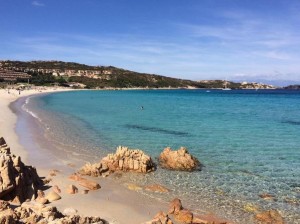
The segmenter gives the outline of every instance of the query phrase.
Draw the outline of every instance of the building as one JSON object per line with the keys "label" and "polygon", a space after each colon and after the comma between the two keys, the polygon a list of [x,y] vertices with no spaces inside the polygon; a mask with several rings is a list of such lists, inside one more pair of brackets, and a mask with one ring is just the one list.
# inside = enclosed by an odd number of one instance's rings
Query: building
{"label": "building", "polygon": [[18,78],[23,80],[27,79],[27,80],[31,78],[31,75],[29,75],[26,73],[22,72],[18,72],[6,70],[0,70],[0,80],[2,80],[8,82],[16,82]]}

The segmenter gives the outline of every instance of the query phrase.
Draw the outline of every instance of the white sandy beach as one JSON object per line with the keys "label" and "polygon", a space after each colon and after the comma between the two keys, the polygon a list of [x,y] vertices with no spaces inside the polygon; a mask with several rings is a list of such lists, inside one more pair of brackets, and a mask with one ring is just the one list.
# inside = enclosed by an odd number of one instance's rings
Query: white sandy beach
{"label": "white sandy beach", "polygon": [[[73,208],[77,210],[80,215],[93,216],[98,216],[112,223],[142,223],[152,219],[156,213],[162,210],[167,211],[167,204],[153,199],[147,198],[122,186],[116,185],[110,178],[91,178],[96,181],[101,185],[101,189],[95,191],[91,191],[87,194],[80,193],[84,189],[75,182],[68,179],[69,176],[80,168],[82,164],[74,164],[74,161],[67,161],[59,158],[49,150],[40,152],[37,154],[29,149],[24,148],[21,144],[18,136],[15,131],[15,127],[17,120],[17,115],[13,113],[9,107],[10,103],[16,100],[20,97],[29,96],[34,94],[55,92],[62,91],[68,91],[71,89],[57,88],[45,88],[42,90],[28,90],[22,91],[20,95],[17,90],[10,90],[9,94],[7,90],[0,89],[0,136],[4,137],[7,143],[11,148],[13,154],[20,155],[24,163],[30,165],[35,165],[40,176],[53,179],[48,186],[57,185],[61,190],[61,195],[62,199],[51,203],[52,205],[56,206],[62,211],[66,208]],[[70,195],[65,191],[70,184],[76,185],[79,190],[79,194]],[[50,176],[51,170],[58,170],[55,176]],[[75,165],[73,166],[67,165],[69,162]]]}

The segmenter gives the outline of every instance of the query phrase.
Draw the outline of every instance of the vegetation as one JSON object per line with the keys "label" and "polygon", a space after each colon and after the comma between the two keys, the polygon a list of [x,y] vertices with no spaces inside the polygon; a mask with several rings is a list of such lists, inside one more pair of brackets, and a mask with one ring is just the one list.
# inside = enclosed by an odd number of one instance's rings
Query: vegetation
{"label": "vegetation", "polygon": [[[215,88],[224,88],[226,83],[226,88],[237,89],[245,88],[241,84],[222,80],[200,81],[201,82],[173,78],[152,74],[140,73],[110,66],[90,66],[73,62],[51,61],[31,61],[27,62],[19,61],[0,61],[0,69],[9,70],[20,72],[26,72],[32,76],[30,83],[37,85],[51,85],[55,84],[62,85],[68,85],[68,82],[80,83],[85,85],[88,88],[138,88],[136,87],[145,88],[185,88],[189,87],[202,88],[206,88],[210,89]],[[254,85],[250,84],[248,88],[258,88]],[[27,80],[18,79],[19,82],[27,82]]]}

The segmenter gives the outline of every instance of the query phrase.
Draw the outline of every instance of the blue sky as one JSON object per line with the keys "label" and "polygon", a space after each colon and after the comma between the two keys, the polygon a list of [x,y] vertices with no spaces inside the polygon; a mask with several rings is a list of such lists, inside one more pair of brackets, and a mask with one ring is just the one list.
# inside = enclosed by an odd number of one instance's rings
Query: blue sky
{"label": "blue sky", "polygon": [[300,1],[296,0],[167,0],[27,0],[0,0],[0,59],[21,60],[56,60],[71,61],[93,65],[111,65],[131,70],[164,75],[195,80],[208,79],[251,80],[274,80],[278,82],[285,82],[300,81]]}

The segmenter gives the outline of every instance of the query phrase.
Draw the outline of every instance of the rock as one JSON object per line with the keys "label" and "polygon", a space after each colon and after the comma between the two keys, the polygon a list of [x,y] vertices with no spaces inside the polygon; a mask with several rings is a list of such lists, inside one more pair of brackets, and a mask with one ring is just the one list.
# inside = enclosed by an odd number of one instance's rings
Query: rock
{"label": "rock", "polygon": [[47,204],[49,202],[48,199],[44,198],[39,198],[35,200],[37,202],[41,204]]}
{"label": "rock", "polygon": [[173,224],[173,223],[169,217],[168,216],[168,215],[161,211],[162,212],[157,213],[154,218],[154,219],[146,223],[147,224]]}
{"label": "rock", "polygon": [[78,183],[80,185],[90,190],[96,190],[101,188],[101,187],[97,182],[85,179],[81,179]]}
{"label": "rock", "polygon": [[[208,221],[196,216],[193,216],[193,220],[192,223],[195,224],[208,224],[209,222]],[[216,222],[215,224],[217,224]],[[225,222],[224,224],[226,224]]]}
{"label": "rock", "polygon": [[50,202],[58,200],[62,199],[61,198],[61,196],[55,192],[54,191],[50,191],[46,196],[45,198]]}
{"label": "rock", "polygon": [[41,204],[47,204],[48,203],[48,199],[45,198],[45,195],[43,191],[39,190],[37,192],[37,199],[36,197],[35,201]]}
{"label": "rock", "polygon": [[66,208],[65,210],[64,208],[63,214],[67,216],[76,215],[78,211],[76,209],[72,208]]}
{"label": "rock", "polygon": [[74,210],[67,210],[65,215],[59,212],[56,207],[49,206],[45,206],[42,200],[47,200],[52,201],[60,199],[60,196],[54,191],[49,192],[46,197],[43,191],[39,190],[38,186],[42,186],[42,182],[38,175],[34,167],[24,165],[20,157],[12,155],[3,138],[0,138],[0,199],[4,198],[6,200],[11,200],[20,203],[22,205],[12,209],[7,201],[0,200],[0,224],[34,223],[45,224],[50,223],[65,224],[69,223],[71,224],[80,223],[85,224],[92,223],[103,224],[107,222],[99,217],[84,217],[75,214]]}
{"label": "rock", "polygon": [[106,176],[110,173],[118,171],[131,171],[143,173],[147,173],[155,170],[155,165],[150,156],[146,155],[143,151],[136,149],[130,149],[127,147],[119,146],[117,149],[115,154],[109,154],[105,157],[98,163],[92,164],[88,163],[80,169],[79,173],[83,175],[96,176]]}
{"label": "rock", "polygon": [[96,163],[94,164],[89,163],[85,164],[80,170],[79,173],[83,175],[86,175],[96,177],[104,175],[108,170],[108,169],[106,166],[105,169],[102,165],[102,163]]}
{"label": "rock", "polygon": [[126,183],[125,186],[130,190],[134,191],[138,191],[142,190],[142,187],[139,186],[135,184],[131,183]]}
{"label": "rock", "polygon": [[[9,203],[5,201],[1,200],[0,201],[0,211],[1,211],[5,210],[9,208]],[[0,140],[1,142],[1,138]]]}
{"label": "rock", "polygon": [[43,184],[46,185],[52,181],[52,179],[50,178],[46,178],[44,179],[43,180]]}
{"label": "rock", "polygon": [[164,168],[173,170],[186,171],[190,171],[199,170],[201,167],[201,165],[197,158],[189,154],[188,150],[182,146],[179,150],[175,151],[177,150],[172,151],[171,147],[166,147],[160,155],[159,158],[160,165]]}
{"label": "rock", "polygon": [[184,210],[180,210],[175,216],[175,219],[180,222],[183,223],[188,224],[192,224],[193,220],[193,213],[188,210],[182,209]]}
{"label": "rock", "polygon": [[86,178],[81,177],[80,174],[75,173],[71,175],[70,174],[69,179],[75,181],[79,181],[84,179]]}
{"label": "rock", "polygon": [[157,184],[152,184],[154,185],[149,185],[144,187],[144,189],[149,191],[161,193],[168,193],[170,190],[167,188],[161,185]]}
{"label": "rock", "polygon": [[261,199],[270,200],[274,200],[274,195],[267,193],[262,193],[264,194],[260,194],[259,197],[263,198]]}
{"label": "rock", "polygon": [[252,212],[253,213],[258,211],[259,209],[259,207],[250,203],[248,203],[244,205],[244,210],[247,212]]}
{"label": "rock", "polygon": [[51,176],[56,176],[57,174],[58,172],[59,174],[59,170],[53,169],[55,170],[51,170],[49,174]]}
{"label": "rock", "polygon": [[73,185],[69,185],[67,189],[67,193],[70,194],[74,194],[78,193],[78,188],[77,187]]}
{"label": "rock", "polygon": [[94,181],[88,180],[87,179],[80,176],[81,175],[76,173],[69,176],[69,179],[76,181],[78,181],[78,184],[90,190],[96,190],[101,188],[101,187],[98,183]]}
{"label": "rock", "polygon": [[83,194],[88,194],[89,190],[85,189],[80,192]]}
{"label": "rock", "polygon": [[172,200],[169,206],[169,209],[168,214],[175,214],[175,215],[179,213],[179,211],[183,209],[182,204],[180,199],[176,198]]}
{"label": "rock", "polygon": [[282,217],[277,210],[269,210],[261,213],[258,213],[255,217],[258,221],[264,224],[284,224],[284,221]]}
{"label": "rock", "polygon": [[[7,202],[0,200],[0,223],[3,224],[13,224],[17,223],[16,221],[17,217],[14,211],[10,208],[9,207]],[[1,142],[1,138],[0,140]]]}
{"label": "rock", "polygon": [[52,189],[52,190],[58,194],[60,194],[61,193],[61,189],[56,185],[54,185]]}
{"label": "rock", "polygon": [[35,168],[31,166],[27,166],[22,162],[20,157],[15,155],[11,154],[10,150],[3,138],[0,138],[0,199],[3,199],[15,202],[16,203],[21,203],[29,199],[35,198],[37,190],[44,184],[41,179],[38,175]]}

